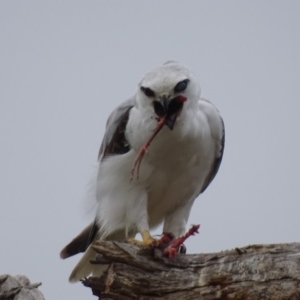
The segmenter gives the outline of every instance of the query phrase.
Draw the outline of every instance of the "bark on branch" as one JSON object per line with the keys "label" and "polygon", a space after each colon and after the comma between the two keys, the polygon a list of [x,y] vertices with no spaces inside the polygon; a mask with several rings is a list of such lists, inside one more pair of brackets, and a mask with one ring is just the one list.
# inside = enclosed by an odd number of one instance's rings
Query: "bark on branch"
{"label": "bark on branch", "polygon": [[123,300],[135,299],[144,300],[155,299],[182,300],[245,299],[254,300],[270,299],[274,300],[293,299],[300,299],[300,243],[261,245],[254,245],[216,253],[185,255],[179,255],[174,258],[163,257],[160,250],[145,249],[132,244],[107,241],[98,241],[95,247],[98,254],[93,263],[98,264],[109,264],[108,270],[100,277],[90,277],[82,281],[84,285],[91,288],[94,294],[102,300],[106,299]]}

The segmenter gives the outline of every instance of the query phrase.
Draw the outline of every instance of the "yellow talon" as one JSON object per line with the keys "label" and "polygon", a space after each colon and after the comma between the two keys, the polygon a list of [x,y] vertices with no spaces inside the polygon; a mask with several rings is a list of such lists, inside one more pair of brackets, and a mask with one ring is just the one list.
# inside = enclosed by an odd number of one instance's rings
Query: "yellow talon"
{"label": "yellow talon", "polygon": [[147,230],[146,230],[141,233],[143,241],[143,244],[148,246],[149,245],[156,244],[157,240],[155,239],[151,236],[149,231]]}
{"label": "yellow talon", "polygon": [[149,231],[148,230],[144,230],[146,231],[141,232],[142,238],[144,240],[140,241],[133,238],[127,240],[130,242],[138,245],[145,246],[157,245],[158,241],[152,237]]}

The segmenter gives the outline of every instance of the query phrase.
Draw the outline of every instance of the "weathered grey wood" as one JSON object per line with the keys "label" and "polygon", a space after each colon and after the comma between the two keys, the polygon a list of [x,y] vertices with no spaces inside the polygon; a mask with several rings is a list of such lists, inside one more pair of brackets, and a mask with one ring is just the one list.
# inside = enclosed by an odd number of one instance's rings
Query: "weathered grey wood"
{"label": "weathered grey wood", "polygon": [[43,294],[37,289],[42,283],[37,283],[31,284],[29,280],[26,276],[22,275],[11,276],[7,274],[0,276],[0,300],[45,300]]}
{"label": "weathered grey wood", "polygon": [[188,255],[179,255],[174,259],[162,257],[160,250],[143,249],[133,244],[105,241],[98,241],[94,249],[99,253],[93,263],[109,263],[109,268],[100,278],[92,277],[83,280],[83,284],[92,289],[93,294],[103,299],[126,300],[137,299],[142,300],[157,299],[166,299],[171,300],[175,299],[190,300],[238,299],[261,300],[268,299],[277,300],[287,300],[300,299],[300,243],[263,245],[253,245],[215,253]]}

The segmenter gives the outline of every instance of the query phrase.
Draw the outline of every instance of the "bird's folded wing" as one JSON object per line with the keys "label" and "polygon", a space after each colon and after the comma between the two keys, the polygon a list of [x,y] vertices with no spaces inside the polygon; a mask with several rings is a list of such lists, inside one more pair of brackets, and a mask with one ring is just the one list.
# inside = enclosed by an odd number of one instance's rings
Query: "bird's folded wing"
{"label": "bird's folded wing", "polygon": [[97,234],[98,229],[97,226],[96,222],[93,222],[90,224],[72,240],[69,244],[64,247],[60,253],[60,258],[64,259],[77,254],[81,252],[85,252],[86,250]]}
{"label": "bird's folded wing", "polygon": [[209,173],[205,180],[205,181],[200,193],[203,193],[209,185],[212,182],[218,171],[222,161],[225,143],[225,128],[223,120],[215,106],[209,101],[201,98],[199,102],[199,106],[201,110],[205,113],[208,122],[210,126],[211,132],[213,139],[215,139],[216,143],[215,156],[215,160]]}
{"label": "bird's folded wing", "polygon": [[123,154],[129,151],[130,147],[126,140],[125,135],[125,131],[131,108],[135,105],[135,98],[131,96],[131,98],[124,102],[113,111],[109,117],[106,125],[106,129],[104,137],[101,144],[98,156],[98,160],[101,161],[106,156],[112,154]]}

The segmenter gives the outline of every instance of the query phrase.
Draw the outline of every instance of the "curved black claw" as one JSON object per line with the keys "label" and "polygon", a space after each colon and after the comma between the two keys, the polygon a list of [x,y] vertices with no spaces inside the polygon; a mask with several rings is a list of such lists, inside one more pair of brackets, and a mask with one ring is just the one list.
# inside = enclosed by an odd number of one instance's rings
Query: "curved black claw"
{"label": "curved black claw", "polygon": [[186,254],[187,250],[186,246],[183,244],[182,243],[179,247],[178,252],[180,254]]}

